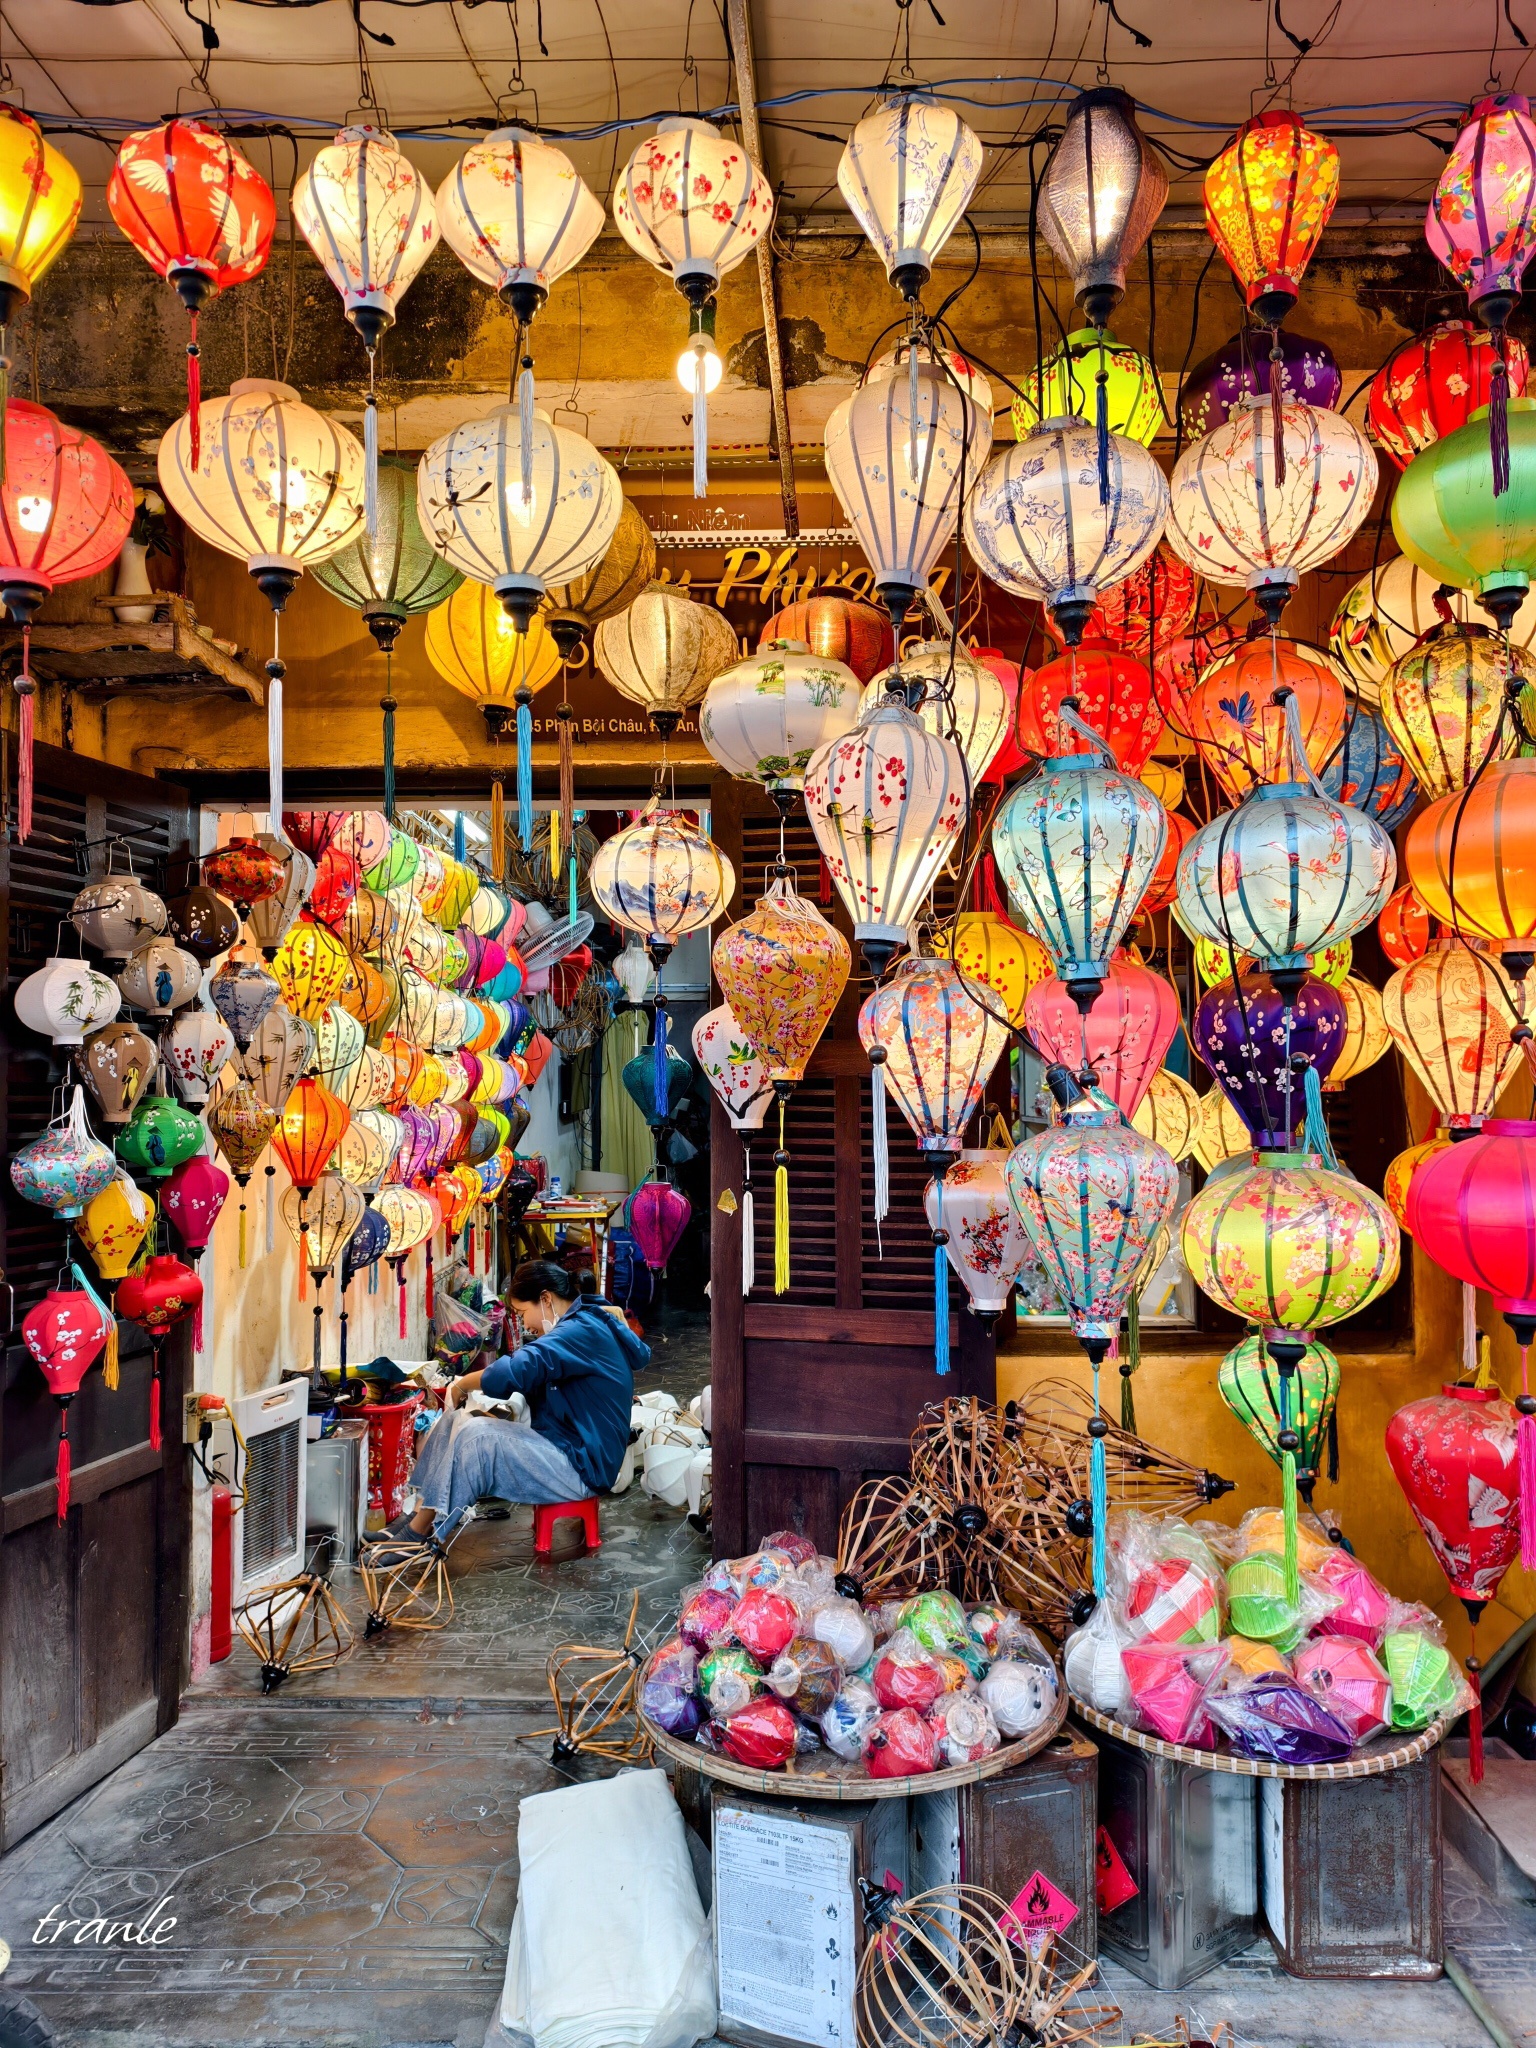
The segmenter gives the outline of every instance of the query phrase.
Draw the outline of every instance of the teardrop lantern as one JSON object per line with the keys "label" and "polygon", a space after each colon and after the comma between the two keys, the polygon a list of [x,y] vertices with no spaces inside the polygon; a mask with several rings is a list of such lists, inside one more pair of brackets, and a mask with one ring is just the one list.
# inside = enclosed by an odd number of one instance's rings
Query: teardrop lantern
{"label": "teardrop lantern", "polygon": [[1259,324],[1277,329],[1299,295],[1300,281],[1336,203],[1340,175],[1339,152],[1330,140],[1313,132],[1290,110],[1270,109],[1246,122],[1206,171],[1203,192],[1206,226]]}
{"label": "teardrop lantern", "polygon": [[42,1371],[59,1410],[60,1435],[55,1464],[56,1520],[65,1523],[70,1503],[71,1453],[68,1431],[68,1408],[89,1370],[105,1347],[114,1324],[90,1287],[78,1265],[69,1267],[78,1285],[70,1289],[54,1287],[23,1317],[21,1332],[25,1348]]}
{"label": "teardrop lantern", "polygon": [[942,1182],[930,1181],[923,1198],[930,1231],[943,1233],[945,1254],[965,1288],[973,1314],[988,1320],[1005,1311],[1011,1290],[1030,1253],[1030,1242],[1009,1195],[1005,1174],[1006,1152],[1000,1149],[963,1149],[949,1166]]}
{"label": "teardrop lantern", "polygon": [[1177,993],[1165,978],[1133,960],[1112,958],[1104,986],[1085,1013],[1064,983],[1052,975],[1031,989],[1024,1002],[1025,1025],[1045,1063],[1077,1068],[1080,1085],[1098,1087],[1128,1118],[1132,1119],[1181,1023]]}
{"label": "teardrop lantern", "polygon": [[173,1224],[188,1256],[196,1263],[209,1242],[229,1191],[230,1179],[204,1152],[180,1163],[166,1179],[160,1197],[160,1212]]}
{"label": "teardrop lantern", "polygon": [[104,1122],[112,1126],[125,1124],[149,1083],[159,1056],[156,1046],[136,1025],[120,1019],[91,1034],[75,1055],[75,1066],[100,1107]]}
{"label": "teardrop lantern", "polygon": [[130,1273],[119,1285],[116,1296],[117,1311],[124,1319],[139,1323],[151,1339],[153,1369],[150,1392],[148,1440],[152,1449],[161,1448],[162,1410],[161,1356],[164,1339],[177,1324],[200,1313],[204,1285],[195,1271],[170,1253],[152,1256],[141,1271]]}
{"label": "teardrop lantern", "polygon": [[225,1065],[235,1053],[234,1035],[227,1024],[216,1012],[193,1005],[179,1011],[162,1041],[164,1056],[175,1084],[184,1101],[197,1106],[205,1104]]}
{"label": "teardrop lantern", "polygon": [[272,1149],[301,1195],[309,1192],[324,1171],[350,1116],[347,1110],[321,1083],[307,1075],[298,1080],[281,1114],[271,1141]]}

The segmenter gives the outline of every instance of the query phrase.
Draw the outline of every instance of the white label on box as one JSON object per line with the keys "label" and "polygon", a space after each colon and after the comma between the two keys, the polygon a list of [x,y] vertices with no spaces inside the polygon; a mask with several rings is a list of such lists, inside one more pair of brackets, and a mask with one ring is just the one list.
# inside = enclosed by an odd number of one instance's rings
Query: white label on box
{"label": "white label on box", "polygon": [[1283,1828],[1284,1790],[1281,1780],[1265,1777],[1259,1781],[1261,1860],[1263,1902],[1266,1918],[1271,1931],[1283,1948],[1285,1944],[1285,1892]]}
{"label": "white label on box", "polygon": [[722,2027],[729,2021],[820,2048],[855,2048],[853,1997],[856,1968],[852,1841],[846,1830],[720,1806],[714,1816],[714,1879],[719,2001]]}

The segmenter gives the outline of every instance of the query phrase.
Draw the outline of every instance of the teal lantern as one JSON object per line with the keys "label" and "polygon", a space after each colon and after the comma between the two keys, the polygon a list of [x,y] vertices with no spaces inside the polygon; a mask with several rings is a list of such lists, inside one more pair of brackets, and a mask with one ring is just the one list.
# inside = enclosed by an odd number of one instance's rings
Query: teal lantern
{"label": "teal lantern", "polygon": [[1280,1373],[1270,1357],[1261,1332],[1251,1331],[1225,1356],[1218,1370],[1217,1389],[1225,1404],[1278,1466],[1284,1465],[1279,1436],[1287,1427],[1297,1435],[1297,1489],[1309,1503],[1326,1443],[1329,1454],[1329,1478],[1336,1477],[1337,1453],[1334,1417],[1340,1382],[1339,1363],[1329,1347],[1313,1339],[1283,1390]]}
{"label": "teal lantern", "polygon": [[128,1125],[114,1139],[116,1154],[135,1176],[158,1180],[168,1177],[179,1164],[198,1155],[204,1148],[204,1128],[199,1118],[168,1095],[151,1095],[141,1098]]}
{"label": "teal lantern", "polygon": [[1391,504],[1393,531],[1405,555],[1438,582],[1469,590],[1505,631],[1529,591],[1536,568],[1536,399],[1520,397],[1508,400],[1509,488],[1495,497],[1490,456],[1489,407],[1478,408],[1463,426],[1427,447],[1407,465]]}
{"label": "teal lantern", "polygon": [[627,1062],[622,1071],[623,1084],[653,1131],[674,1120],[677,1112],[692,1083],[694,1070],[690,1063],[678,1055],[669,1041],[665,1046],[666,1071],[665,1116],[658,1115],[658,1092],[656,1085],[654,1049],[648,1047]]}
{"label": "teal lantern", "polygon": [[1096,379],[1103,368],[1109,431],[1150,446],[1165,418],[1161,387],[1153,363],[1133,348],[1119,343],[1111,333],[1087,328],[1075,331],[1026,378],[1011,408],[1016,439],[1024,442],[1044,420],[1067,417],[1093,420],[1096,416]]}

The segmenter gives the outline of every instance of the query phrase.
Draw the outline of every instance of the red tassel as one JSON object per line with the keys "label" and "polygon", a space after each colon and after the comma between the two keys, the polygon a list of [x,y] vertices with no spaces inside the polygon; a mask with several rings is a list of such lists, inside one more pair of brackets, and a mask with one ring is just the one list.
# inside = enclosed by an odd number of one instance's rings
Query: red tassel
{"label": "red tassel", "polygon": [[1473,1784],[1481,1784],[1484,1774],[1484,1731],[1480,1674],[1481,1666],[1475,1656],[1469,1655],[1466,1666],[1469,1681],[1474,1697],[1474,1704],[1468,1715],[1469,1755],[1470,1778]]}
{"label": "red tassel", "polygon": [[1510,466],[1508,428],[1509,384],[1505,336],[1501,330],[1496,338],[1498,353],[1490,381],[1490,448],[1492,467],[1492,490],[1495,497],[1506,494],[1510,486]]}
{"label": "red tassel", "polygon": [[435,1288],[434,1267],[432,1247],[429,1240],[426,1249],[425,1303],[426,1316],[430,1321],[433,1316],[435,1307]]}
{"label": "red tassel", "polygon": [[194,1315],[193,1337],[194,1349],[199,1354],[203,1351],[204,1339],[203,1312],[200,1299]]}
{"label": "red tassel", "polygon": [[406,1289],[403,1263],[399,1271],[398,1304],[398,1333],[401,1340],[405,1340],[407,1332]]}
{"label": "red tassel", "polygon": [[154,1367],[150,1392],[149,1431],[149,1442],[151,1449],[159,1451],[162,1443],[161,1426],[161,1383],[159,1373],[159,1355],[157,1346],[154,1355]]}
{"label": "red tassel", "polygon": [[15,682],[19,698],[18,745],[17,832],[19,842],[24,843],[30,836],[33,820],[34,774],[35,684],[27,670],[29,666],[29,628],[24,631],[23,673]]}
{"label": "red tassel", "polygon": [[189,454],[191,467],[195,472],[200,462],[200,351],[197,335],[197,312],[190,314],[190,335],[187,351],[187,392],[189,419]]}
{"label": "red tassel", "polygon": [[70,1504],[71,1458],[70,1443],[67,1432],[67,1411],[61,1421],[61,1431],[56,1462],[57,1522],[62,1525],[66,1520]]}
{"label": "red tassel", "polygon": [[831,907],[833,899],[832,877],[824,856],[818,856],[819,871],[818,888],[819,905],[823,908]]}
{"label": "red tassel", "polygon": [[1517,1458],[1520,1522],[1520,1550],[1522,1567],[1527,1571],[1536,1570],[1536,1401],[1530,1396],[1528,1370],[1528,1349],[1523,1347],[1521,1355],[1522,1390],[1516,1401],[1518,1414],[1517,1431]]}
{"label": "red tassel", "polygon": [[476,1268],[475,1251],[475,1230],[472,1222],[466,1230],[466,1256],[467,1270],[472,1277],[475,1273]]}

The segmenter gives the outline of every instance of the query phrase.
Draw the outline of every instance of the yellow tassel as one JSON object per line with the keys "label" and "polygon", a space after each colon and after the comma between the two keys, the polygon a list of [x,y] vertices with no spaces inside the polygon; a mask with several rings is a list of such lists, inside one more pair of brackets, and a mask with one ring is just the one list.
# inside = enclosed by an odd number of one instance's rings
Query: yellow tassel
{"label": "yellow tassel", "polygon": [[550,869],[552,878],[558,878],[560,862],[560,822],[558,810],[551,812],[549,828],[550,838]]}
{"label": "yellow tassel", "polygon": [[245,1270],[247,1266],[247,1213],[243,1200],[239,1209],[238,1246],[238,1265],[240,1270]]}
{"label": "yellow tassel", "polygon": [[117,1391],[119,1384],[119,1326],[114,1316],[107,1336],[103,1362],[103,1377],[105,1387],[110,1391]]}
{"label": "yellow tassel", "polygon": [[790,1252],[789,1189],[787,1165],[784,1161],[784,1109],[781,1102],[779,1121],[779,1152],[781,1157],[775,1171],[775,1294],[783,1294],[790,1287]]}
{"label": "yellow tassel", "polygon": [[499,778],[492,782],[490,818],[490,863],[492,879],[500,884],[505,878],[505,808],[503,783]]}
{"label": "yellow tassel", "polygon": [[1477,1389],[1486,1389],[1495,1385],[1491,1362],[1491,1340],[1487,1333],[1479,1332],[1477,1338],[1477,1371],[1475,1385]]}

